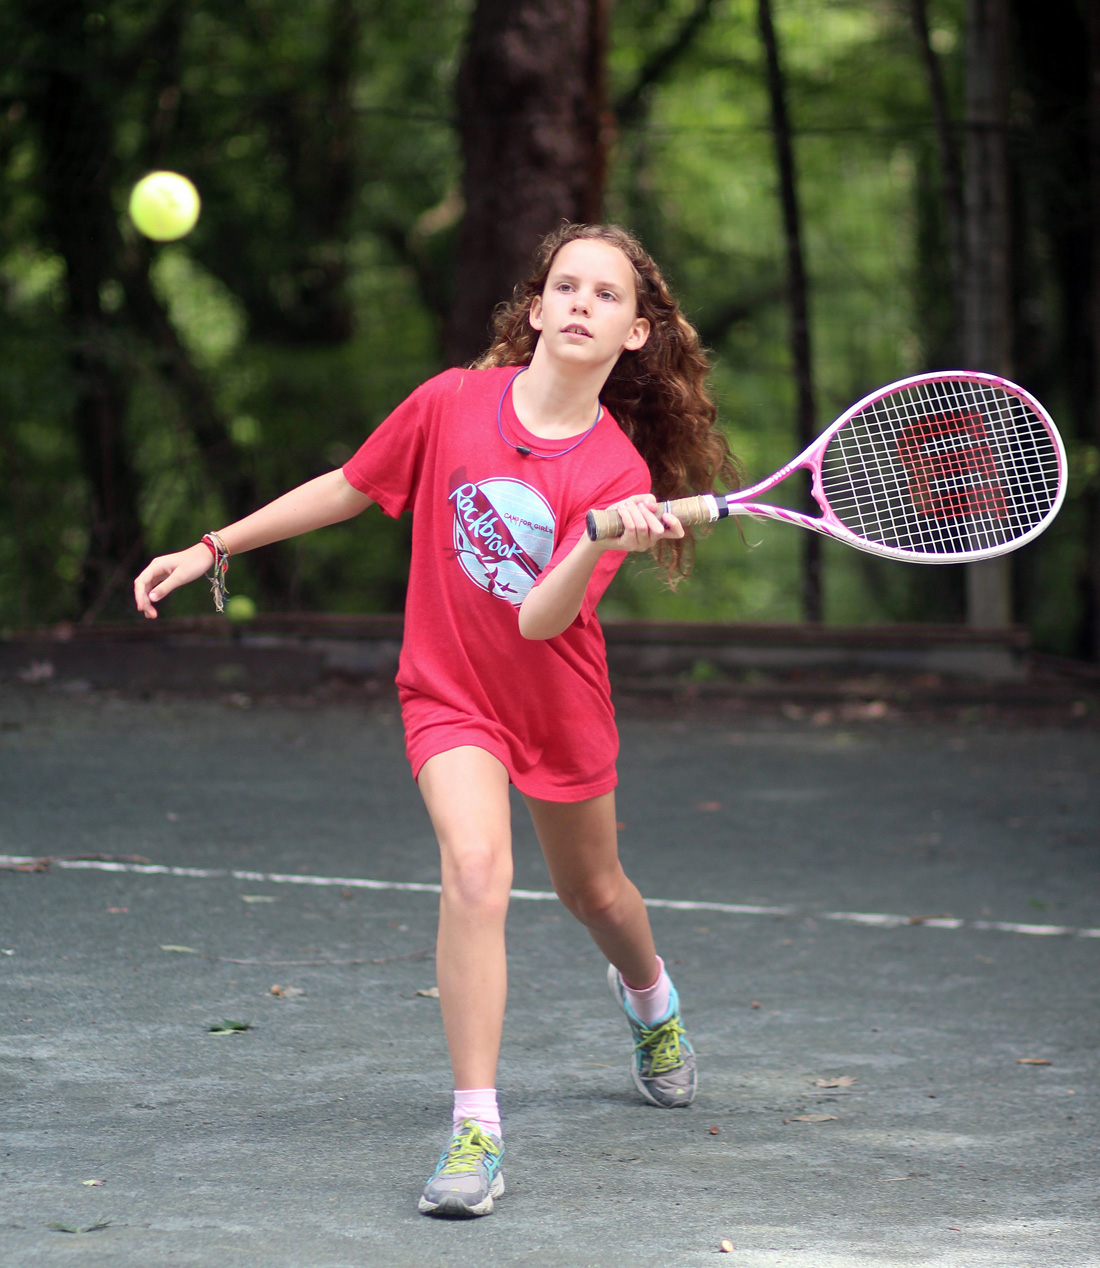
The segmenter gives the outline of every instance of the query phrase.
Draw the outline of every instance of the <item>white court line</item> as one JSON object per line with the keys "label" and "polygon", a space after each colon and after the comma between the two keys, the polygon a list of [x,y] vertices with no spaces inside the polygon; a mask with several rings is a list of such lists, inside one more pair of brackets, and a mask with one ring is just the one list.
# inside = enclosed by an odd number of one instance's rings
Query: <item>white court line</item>
{"label": "white court line", "polygon": [[[19,867],[44,862],[60,870],[81,870],[196,879],[228,878],[242,881],[386,891],[397,891],[439,894],[442,886],[435,883],[397,882],[370,879],[270,873],[239,870],[190,868],[103,860],[50,858],[0,855],[0,867]],[[915,925],[944,929],[970,929],[1038,936],[1069,936],[1100,939],[1100,928],[1081,928],[941,917],[928,917],[875,913],[843,912],[816,913],[816,918],[871,927],[890,928]],[[656,909],[711,912],[738,915],[811,916],[815,914],[790,907],[749,905],[687,900],[645,899],[645,906]],[[558,901],[554,892],[514,889],[510,891],[512,899],[534,901]]]}

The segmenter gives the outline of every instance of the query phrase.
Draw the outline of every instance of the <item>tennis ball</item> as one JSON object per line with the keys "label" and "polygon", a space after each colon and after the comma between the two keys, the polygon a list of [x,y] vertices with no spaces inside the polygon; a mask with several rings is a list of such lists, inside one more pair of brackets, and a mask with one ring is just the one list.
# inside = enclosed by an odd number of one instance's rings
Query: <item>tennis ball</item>
{"label": "tennis ball", "polygon": [[189,179],[176,173],[167,171],[156,171],[147,175],[136,184],[130,196],[129,211],[133,222],[142,234],[155,241],[171,241],[181,238],[191,231],[198,219],[200,208],[198,191]]}
{"label": "tennis ball", "polygon": [[257,606],[251,598],[242,594],[230,595],[226,600],[224,611],[226,616],[233,622],[245,622],[253,620],[257,614]]}

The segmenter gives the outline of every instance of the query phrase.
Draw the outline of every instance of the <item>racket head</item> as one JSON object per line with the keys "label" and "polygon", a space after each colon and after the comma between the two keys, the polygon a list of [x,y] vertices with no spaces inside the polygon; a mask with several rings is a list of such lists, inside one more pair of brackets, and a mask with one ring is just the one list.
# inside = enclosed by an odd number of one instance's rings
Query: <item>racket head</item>
{"label": "racket head", "polygon": [[797,461],[813,471],[813,493],[824,514],[814,527],[871,553],[914,563],[966,563],[1014,551],[1043,532],[1057,514],[1066,493],[1065,449],[1053,421],[1038,401],[1022,388],[1001,377],[974,371],[945,371],[912,376],[875,391],[851,407]]}

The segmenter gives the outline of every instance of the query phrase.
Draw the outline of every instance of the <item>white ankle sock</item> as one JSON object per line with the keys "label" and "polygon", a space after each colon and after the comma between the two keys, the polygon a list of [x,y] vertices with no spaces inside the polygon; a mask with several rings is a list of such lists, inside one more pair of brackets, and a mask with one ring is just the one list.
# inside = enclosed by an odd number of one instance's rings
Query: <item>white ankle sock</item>
{"label": "white ankle sock", "polygon": [[665,969],[663,960],[658,956],[659,975],[650,986],[640,989],[629,986],[623,979],[623,986],[627,1000],[636,1015],[646,1026],[650,1026],[666,1017],[670,1008],[672,983]]}
{"label": "white ankle sock", "polygon": [[502,1135],[501,1121],[495,1088],[483,1088],[479,1089],[462,1089],[454,1091],[453,1114],[453,1129],[457,1131],[463,1122],[468,1119],[473,1119],[486,1131],[498,1137]]}

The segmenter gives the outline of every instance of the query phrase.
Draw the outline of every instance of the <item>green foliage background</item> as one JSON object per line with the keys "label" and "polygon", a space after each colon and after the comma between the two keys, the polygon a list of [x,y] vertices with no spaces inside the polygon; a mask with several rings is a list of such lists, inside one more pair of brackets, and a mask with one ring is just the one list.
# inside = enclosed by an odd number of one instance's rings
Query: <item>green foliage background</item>
{"label": "green foliage background", "polygon": [[[84,70],[110,113],[113,199],[121,231],[132,250],[143,251],[124,213],[129,187],[151,165],[187,172],[204,195],[201,224],[185,242],[147,249],[153,286],[229,428],[236,458],[266,498],[340,463],[411,388],[438,369],[455,229],[461,212],[452,87],[471,5],[463,0],[373,0],[359,5],[350,108],[355,185],[343,223],[326,225],[319,184],[332,112],[323,95],[330,0],[257,0],[152,6],[116,0],[79,9],[89,58]],[[821,426],[863,394],[892,379],[943,363],[945,255],[937,211],[935,141],[918,52],[903,11],[887,0],[785,0],[776,11],[791,93],[812,291],[813,334]],[[787,342],[781,224],[754,5],[745,0],[720,2],[691,48],[619,124],[607,193],[607,215],[634,228],[661,262],[713,351],[722,419],[751,480],[764,476],[794,454],[794,399]],[[72,431],[71,331],[64,321],[64,267],[43,230],[42,150],[23,103],[35,60],[60,55],[42,28],[37,46],[0,73],[0,629],[78,618],[76,582],[88,543],[88,490]],[[120,282],[106,282],[99,293],[113,360],[130,379],[127,441],[141,480],[141,513],[150,552],[179,548],[227,516],[202,466],[188,417],[141,328],[109,318],[126,307]],[[624,569],[602,609],[611,616],[778,622],[799,619],[796,530],[751,523],[706,539],[692,581],[671,595],[643,562]],[[291,543],[286,606],[346,612],[399,610],[409,531],[375,513]],[[1069,422],[1074,491],[1057,525],[1016,562],[1019,611],[1042,647],[1072,652],[1082,619],[1076,585],[1084,549],[1079,494],[1098,477],[1096,452]],[[826,546],[826,618],[834,623],[962,618],[960,571],[889,564]],[[687,0],[639,0],[615,6],[610,61],[612,102],[624,101],[640,70],[695,5]],[[352,314],[347,338],[325,342],[293,327],[302,296],[327,267],[345,270]],[[178,22],[178,102],[162,135],[164,66],[153,57],[119,65],[167,17]],[[946,0],[933,6],[933,40],[957,97],[961,75],[961,4]],[[57,6],[7,2],[0,10],[0,40],[25,50],[27,25]],[[233,589],[263,598],[251,559],[234,561]],[[209,609],[202,586],[172,597],[172,615]],[[1036,321],[1053,329],[1055,298],[1038,277]],[[1048,403],[1061,423],[1071,406],[1048,371]],[[120,578],[101,615],[125,612],[129,575]]]}

